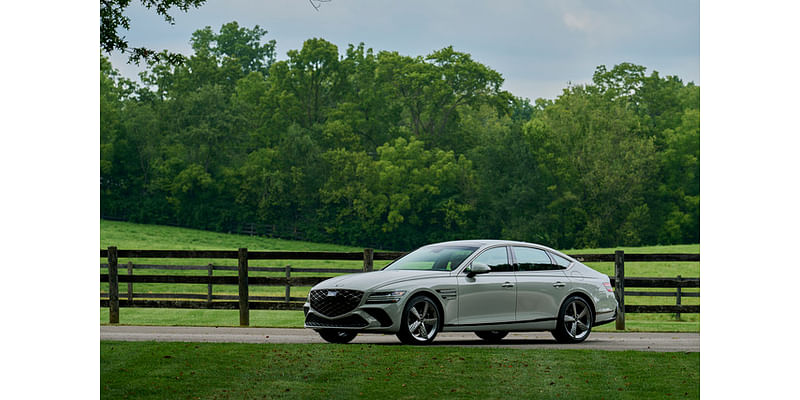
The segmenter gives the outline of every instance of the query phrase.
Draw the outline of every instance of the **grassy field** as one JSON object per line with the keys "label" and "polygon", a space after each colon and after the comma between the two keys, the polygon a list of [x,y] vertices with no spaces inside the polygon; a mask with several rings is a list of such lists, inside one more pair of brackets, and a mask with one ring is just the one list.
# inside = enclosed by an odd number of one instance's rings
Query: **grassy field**
{"label": "grassy field", "polygon": [[[227,250],[245,247],[250,250],[315,251],[362,251],[363,248],[231,234],[217,233],[181,228],[100,220],[100,247],[116,246],[121,249],[166,249]],[[122,324],[238,326],[238,313],[234,311],[212,310],[141,309],[122,308],[120,312],[120,320]],[[699,331],[699,314],[683,314],[680,322],[671,314],[628,314],[626,328],[633,331]],[[627,262],[626,276],[659,277],[700,277],[700,264],[695,262]],[[303,319],[300,311],[253,311],[251,315],[251,326],[288,327],[301,327]],[[250,260],[250,266],[284,266],[326,268],[361,268],[361,261],[301,260]],[[188,259],[120,259],[121,273],[125,273],[124,264],[129,261],[142,264],[195,265],[210,264],[236,266],[236,260]],[[206,293],[206,285],[135,284],[136,293]],[[699,245],[677,245],[673,246],[653,246],[621,249],[629,253],[699,253]],[[675,297],[634,297],[628,296],[625,304],[675,304]],[[255,286],[250,289],[251,295],[270,296],[283,296],[285,288]],[[187,274],[206,275],[205,271],[177,271],[139,270],[139,274]],[[601,249],[580,249],[564,250],[567,254],[612,253],[616,248]],[[613,275],[613,263],[586,263],[591,267],[608,275]],[[237,294],[237,286],[214,286],[214,294]],[[292,287],[292,296],[305,297],[310,288],[306,287]],[[108,322],[108,309],[100,309],[100,323]],[[682,304],[699,304],[700,298],[682,298]],[[336,274],[296,273],[292,276],[332,276]],[[277,273],[254,272],[253,276],[281,276]],[[215,275],[236,275],[235,271],[214,271]],[[383,268],[389,261],[375,261],[375,268]],[[614,324],[600,326],[597,330],[614,330]],[[101,284],[100,291],[107,292],[107,284]],[[124,285],[120,289],[122,297],[126,289]],[[684,293],[698,290],[685,288]],[[403,251],[408,249],[385,249]],[[645,289],[650,292],[659,289]]]}
{"label": "grassy field", "polygon": [[292,345],[125,342],[100,342],[100,386],[102,398],[171,399],[247,399],[418,398],[509,398],[644,399],[700,398],[699,353],[620,352],[577,350],[520,350],[473,348],[311,344]]}

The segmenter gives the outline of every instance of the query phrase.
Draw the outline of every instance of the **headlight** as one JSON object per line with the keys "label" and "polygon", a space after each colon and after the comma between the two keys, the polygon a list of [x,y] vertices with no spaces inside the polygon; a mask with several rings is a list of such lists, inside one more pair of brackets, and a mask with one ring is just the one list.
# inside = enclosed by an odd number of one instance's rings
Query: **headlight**
{"label": "headlight", "polygon": [[401,290],[396,290],[394,291],[387,291],[377,292],[370,294],[367,300],[366,304],[376,304],[397,303],[407,291]]}

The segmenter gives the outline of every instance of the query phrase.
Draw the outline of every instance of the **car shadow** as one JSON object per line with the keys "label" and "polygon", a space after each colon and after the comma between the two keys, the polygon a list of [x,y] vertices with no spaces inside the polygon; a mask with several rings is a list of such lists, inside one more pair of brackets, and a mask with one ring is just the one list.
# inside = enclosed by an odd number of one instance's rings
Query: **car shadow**
{"label": "car shadow", "polygon": [[445,340],[437,340],[432,343],[432,345],[442,344],[443,345],[459,345],[470,346],[468,345],[487,346],[502,345],[506,346],[511,345],[556,345],[560,344],[556,340],[538,339],[504,339],[498,342],[491,343],[480,339],[474,340]]}
{"label": "car shadow", "polygon": [[[472,340],[458,339],[443,339],[438,338],[429,346],[473,346],[490,347],[501,346],[506,347],[534,345],[549,346],[562,346],[566,344],[560,343],[555,340],[541,339],[505,339],[499,342],[492,343],[479,339]],[[383,346],[399,346],[404,344],[398,340],[395,342],[363,342],[360,344],[367,344]],[[582,343],[592,342],[596,343],[602,341],[588,339]],[[581,343],[576,344],[569,344],[569,346],[575,346],[580,349]]]}

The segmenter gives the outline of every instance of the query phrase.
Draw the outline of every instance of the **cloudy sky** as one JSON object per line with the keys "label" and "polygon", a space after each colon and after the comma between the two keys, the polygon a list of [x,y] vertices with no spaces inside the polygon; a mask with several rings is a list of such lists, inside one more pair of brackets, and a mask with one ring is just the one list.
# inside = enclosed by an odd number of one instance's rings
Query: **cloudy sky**
{"label": "cloudy sky", "polygon": [[[234,21],[247,28],[257,25],[270,31],[264,39],[276,39],[278,59],[285,59],[288,50],[301,48],[304,39],[321,37],[337,45],[343,54],[348,44],[362,43],[376,51],[388,50],[411,56],[424,55],[452,44],[457,51],[470,53],[474,59],[500,72],[505,79],[504,88],[517,96],[531,98],[555,98],[568,83],[584,83],[589,81],[596,66],[632,62],[665,75],[677,75],[685,81],[700,84],[700,19],[699,0],[660,1],[630,0],[543,0],[539,1],[505,0],[499,1],[337,0],[321,3],[318,11],[306,0],[210,0],[204,5],[188,12],[172,11],[176,25],[171,25],[135,0],[127,12],[131,19],[131,30],[122,33],[133,47],[143,46],[191,54],[189,39],[193,31],[209,25],[217,32],[223,23]],[[111,62],[124,74],[133,78],[140,69],[126,63],[125,57],[115,53]]]}

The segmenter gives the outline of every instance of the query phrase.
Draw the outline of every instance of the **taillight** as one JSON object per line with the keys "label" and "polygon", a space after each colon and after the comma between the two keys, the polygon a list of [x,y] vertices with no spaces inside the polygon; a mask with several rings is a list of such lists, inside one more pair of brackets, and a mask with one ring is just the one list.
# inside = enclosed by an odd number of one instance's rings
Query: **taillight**
{"label": "taillight", "polygon": [[604,282],[603,285],[606,289],[609,292],[613,292],[613,289],[610,282]]}

